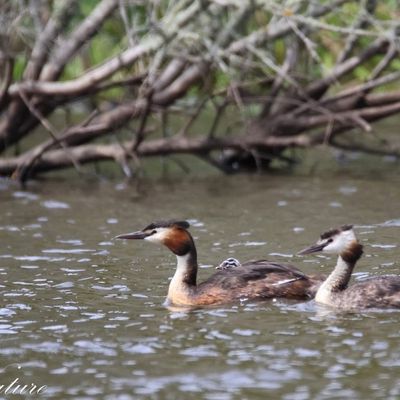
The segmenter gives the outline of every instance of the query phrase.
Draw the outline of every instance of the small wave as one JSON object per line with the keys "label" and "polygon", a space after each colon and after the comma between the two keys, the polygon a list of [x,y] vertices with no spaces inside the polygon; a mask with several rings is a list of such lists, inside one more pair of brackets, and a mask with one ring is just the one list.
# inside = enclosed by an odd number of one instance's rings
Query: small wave
{"label": "small wave", "polygon": [[41,203],[42,206],[49,209],[69,209],[70,207],[68,203],[52,200],[48,200]]}

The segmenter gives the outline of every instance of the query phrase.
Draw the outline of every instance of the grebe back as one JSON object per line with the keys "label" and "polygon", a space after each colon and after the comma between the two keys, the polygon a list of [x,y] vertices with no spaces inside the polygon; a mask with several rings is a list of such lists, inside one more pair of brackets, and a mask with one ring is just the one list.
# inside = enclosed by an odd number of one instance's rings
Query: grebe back
{"label": "grebe back", "polygon": [[202,283],[197,284],[197,273],[198,269],[196,248],[192,237],[188,230],[190,224],[186,221],[171,220],[154,222],[147,226],[143,230],[117,236],[116,239],[140,239],[162,244],[169,248],[177,257],[177,268],[168,288],[167,303],[174,305],[190,306],[199,305],[205,305],[227,303],[243,299],[263,299],[279,297],[305,299],[314,297],[318,285],[324,280],[320,277],[309,277],[296,268],[290,265],[276,263],[265,260],[248,261],[242,264],[233,259],[222,265],[222,269],[214,274]]}
{"label": "grebe back", "polygon": [[320,240],[315,244],[299,252],[299,254],[309,254],[321,251],[332,254],[338,254],[337,264],[332,272],[319,288],[316,294],[315,299],[317,302],[341,309],[395,308],[400,308],[400,276],[383,276],[370,278],[347,287],[353,270],[356,263],[363,254],[363,247],[358,241],[353,230],[353,225],[345,225],[339,228],[331,230],[321,235]]}

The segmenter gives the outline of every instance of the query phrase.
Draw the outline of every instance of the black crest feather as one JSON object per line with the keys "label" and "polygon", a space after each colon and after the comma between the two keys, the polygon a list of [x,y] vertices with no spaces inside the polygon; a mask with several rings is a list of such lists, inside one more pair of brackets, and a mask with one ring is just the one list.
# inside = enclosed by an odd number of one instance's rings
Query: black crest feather
{"label": "black crest feather", "polygon": [[353,227],[353,225],[349,224],[345,225],[343,225],[339,228],[331,229],[321,234],[320,238],[323,239],[328,239],[344,231],[351,230]]}
{"label": "black crest feather", "polygon": [[176,220],[172,219],[174,220],[168,220],[156,221],[150,224],[143,229],[143,231],[156,229],[159,228],[168,228],[176,226],[183,229],[187,229],[191,226],[190,225],[187,221],[183,220]]}

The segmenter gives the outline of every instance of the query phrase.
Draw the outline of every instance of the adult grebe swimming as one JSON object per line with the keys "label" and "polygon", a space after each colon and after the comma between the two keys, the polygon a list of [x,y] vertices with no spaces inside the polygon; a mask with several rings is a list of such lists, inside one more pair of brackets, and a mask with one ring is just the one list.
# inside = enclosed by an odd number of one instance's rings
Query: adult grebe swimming
{"label": "adult grebe swimming", "polygon": [[288,298],[305,299],[314,297],[317,287],[325,279],[320,277],[309,277],[293,266],[279,264],[265,260],[251,261],[241,264],[236,259],[231,259],[226,263],[221,264],[221,270],[200,284],[196,283],[198,266],[196,248],[192,237],[188,231],[189,223],[185,221],[170,220],[155,222],[149,225],[142,230],[137,232],[119,235],[116,239],[142,239],[162,244],[169,248],[177,257],[177,264],[176,271],[170,283],[167,298],[167,303],[174,305],[190,306],[197,305],[206,305],[226,303],[242,299],[262,299],[282,297]]}
{"label": "adult grebe swimming", "polygon": [[342,309],[390,308],[400,308],[400,276],[383,276],[370,278],[347,287],[354,267],[356,263],[362,255],[363,251],[363,247],[358,241],[353,230],[353,225],[345,225],[337,229],[331,230],[321,235],[320,240],[315,244],[301,251],[299,254],[308,254],[321,251],[333,254],[338,254],[338,258],[337,263],[333,271],[319,288],[315,296],[316,301],[330,306]]}

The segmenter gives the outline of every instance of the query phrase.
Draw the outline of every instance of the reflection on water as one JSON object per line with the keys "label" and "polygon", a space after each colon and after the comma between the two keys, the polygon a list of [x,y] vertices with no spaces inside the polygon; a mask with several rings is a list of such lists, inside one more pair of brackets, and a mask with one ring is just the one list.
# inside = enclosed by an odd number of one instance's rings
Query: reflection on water
{"label": "reflection on water", "polygon": [[55,399],[81,398],[86,399],[250,399],[279,398],[288,400],[345,398],[371,398],[396,399],[400,397],[399,312],[338,313],[310,302],[279,301],[251,302],[192,310],[167,309],[162,305],[175,264],[174,258],[165,250],[147,243],[116,243],[111,239],[119,233],[139,229],[155,219],[177,217],[190,219],[200,258],[200,280],[214,271],[214,267],[229,255],[240,260],[266,258],[293,263],[306,272],[329,271],[335,260],[324,255],[299,258],[294,253],[315,241],[320,232],[330,227],[353,222],[365,247],[365,255],[356,270],[354,279],[361,280],[373,275],[399,273],[400,253],[399,243],[400,211],[398,204],[400,193],[399,181],[331,176],[329,180],[305,177],[261,177],[205,178],[172,184],[146,184],[142,195],[133,195],[129,186],[115,188],[111,183],[90,183],[67,191],[55,183],[37,184],[30,190],[22,191],[5,182],[0,185],[2,212],[0,222],[2,245],[0,256],[0,387],[18,378],[21,383],[48,386],[40,396]]}

